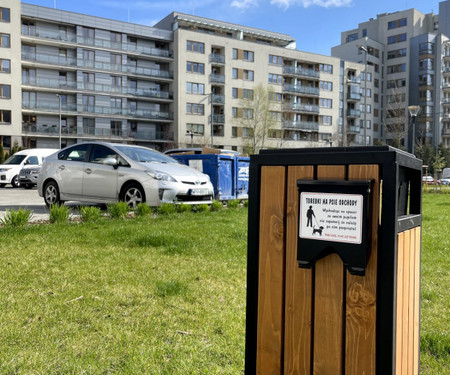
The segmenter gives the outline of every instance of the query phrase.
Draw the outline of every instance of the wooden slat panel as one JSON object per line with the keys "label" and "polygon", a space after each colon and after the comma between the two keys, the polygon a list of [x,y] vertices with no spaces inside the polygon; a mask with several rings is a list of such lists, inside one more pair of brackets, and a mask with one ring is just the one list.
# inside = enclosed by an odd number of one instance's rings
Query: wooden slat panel
{"label": "wooden slat panel", "polygon": [[285,184],[285,167],[261,167],[261,185],[259,249],[259,277],[257,339],[257,374],[271,374],[278,375],[282,374],[283,336],[284,316],[284,279],[285,251],[284,242]]}
{"label": "wooden slat panel", "polygon": [[404,374],[408,374],[408,353],[409,337],[408,337],[409,319],[408,309],[409,303],[409,269],[410,255],[409,251],[411,246],[410,241],[411,234],[410,231],[405,231],[404,239],[403,260],[403,267],[404,271],[403,278],[403,314],[402,318],[403,322],[402,349],[402,367]]}
{"label": "wooden slat panel", "polygon": [[402,375],[402,365],[403,331],[403,283],[404,279],[403,275],[404,263],[404,232],[398,234],[397,241],[397,270],[396,311],[395,343],[395,375]]}
{"label": "wooden slat panel", "polygon": [[305,179],[312,179],[314,171],[312,166],[292,166],[288,168],[287,205],[286,244],[286,264],[285,339],[284,374],[311,374],[312,314],[312,269],[299,268],[297,261],[298,217],[298,204],[299,196],[297,188],[297,180],[302,178]]}
{"label": "wooden slat panel", "polygon": [[419,375],[419,336],[420,314],[420,262],[421,258],[420,254],[421,250],[421,227],[414,228],[415,244],[415,252],[414,250],[415,258],[415,267],[414,274],[415,272],[414,285],[414,327],[413,350],[413,375]]}
{"label": "wooden slat panel", "polygon": [[[315,270],[315,290],[314,313],[314,345],[313,374],[318,375],[328,374],[341,375],[343,367],[343,315],[344,273],[343,264],[339,256],[335,254],[332,254],[327,257],[320,260],[316,263]],[[345,166],[318,166],[317,171],[317,175],[319,179],[345,179],[346,170]]]}
{"label": "wooden slat panel", "polygon": [[373,179],[375,180],[372,193],[373,198],[370,207],[372,228],[371,235],[371,254],[366,269],[365,276],[360,276],[352,275],[347,271],[346,316],[346,336],[345,369],[347,375],[375,375],[376,371],[376,312],[378,236],[379,192],[379,165],[366,165],[356,166],[349,166],[349,180]]}
{"label": "wooden slat panel", "polygon": [[408,366],[408,374],[413,374],[414,354],[414,301],[415,303],[414,294],[414,288],[415,266],[415,239],[415,230],[413,229],[409,231],[410,233],[410,246],[407,250],[409,254],[409,269],[408,292],[409,296],[408,297],[408,354],[407,358]]}

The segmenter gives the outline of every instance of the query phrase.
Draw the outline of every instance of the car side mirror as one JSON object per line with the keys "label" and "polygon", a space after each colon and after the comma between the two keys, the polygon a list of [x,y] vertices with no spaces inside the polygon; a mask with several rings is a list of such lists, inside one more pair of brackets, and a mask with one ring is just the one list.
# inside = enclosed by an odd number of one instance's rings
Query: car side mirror
{"label": "car side mirror", "polygon": [[111,157],[104,159],[103,164],[113,166],[116,170],[118,167],[118,161],[114,158]]}

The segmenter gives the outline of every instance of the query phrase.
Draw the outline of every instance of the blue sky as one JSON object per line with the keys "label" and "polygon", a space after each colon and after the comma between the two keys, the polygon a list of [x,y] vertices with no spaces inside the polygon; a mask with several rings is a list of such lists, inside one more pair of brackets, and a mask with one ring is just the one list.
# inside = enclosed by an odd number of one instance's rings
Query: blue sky
{"label": "blue sky", "polygon": [[376,18],[377,14],[415,8],[423,13],[439,13],[439,0],[257,0],[122,0],[27,0],[23,2],[107,18],[152,26],[171,12],[176,11],[257,28],[288,34],[297,40],[297,49],[318,54],[330,55],[332,47],[340,43],[340,32],[356,28],[359,23],[366,21],[370,18]]}

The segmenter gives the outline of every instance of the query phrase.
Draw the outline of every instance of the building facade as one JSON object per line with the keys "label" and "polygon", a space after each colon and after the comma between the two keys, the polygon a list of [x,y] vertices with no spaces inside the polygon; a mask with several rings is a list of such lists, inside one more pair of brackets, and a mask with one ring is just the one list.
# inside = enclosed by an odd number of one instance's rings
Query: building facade
{"label": "building facade", "polygon": [[[0,85],[2,89],[0,101],[0,141],[7,150],[16,141],[25,147],[58,147],[93,139],[140,144],[160,150],[189,146],[210,146],[247,152],[257,130],[248,125],[263,111],[270,117],[263,141],[257,147],[308,147],[363,144],[362,120],[372,128],[373,68],[369,66],[366,82],[363,73],[366,64],[295,50],[296,43],[290,36],[175,12],[151,27],[22,3],[18,0],[0,0],[2,44],[0,48]],[[269,106],[260,111],[255,102],[260,88],[269,96]],[[373,144],[373,134],[368,131],[366,144]]]}
{"label": "building facade", "polygon": [[[343,57],[351,61],[364,62],[365,57],[368,64],[374,68],[374,113],[373,136],[375,142],[389,143],[413,150],[413,142],[415,147],[428,143],[435,147],[441,144],[450,148],[450,70],[449,43],[450,27],[447,19],[450,12],[450,1],[440,2],[439,15],[422,13],[414,8],[393,13],[378,14],[376,18],[359,24],[357,29],[345,31],[341,34],[341,45],[332,48],[332,56]],[[420,110],[417,116],[407,108],[411,106],[419,106]]]}

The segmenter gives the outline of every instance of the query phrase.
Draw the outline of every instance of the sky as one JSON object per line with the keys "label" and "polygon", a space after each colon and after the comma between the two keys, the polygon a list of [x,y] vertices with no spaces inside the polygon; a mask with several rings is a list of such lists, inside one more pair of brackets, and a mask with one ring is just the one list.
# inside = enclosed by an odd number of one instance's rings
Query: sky
{"label": "sky", "polygon": [[22,2],[53,8],[96,16],[111,19],[152,26],[167,15],[174,11],[185,13],[250,27],[286,34],[297,40],[297,50],[330,56],[332,47],[339,45],[341,32],[357,28],[359,23],[367,21],[371,18],[376,18],[378,14],[394,12],[414,8],[424,13],[439,13],[439,0],[47,0],[46,0],[26,0]]}

